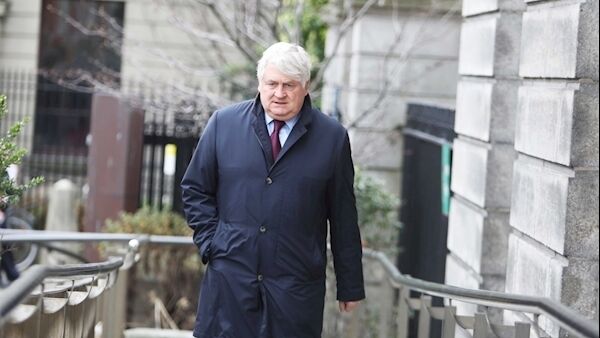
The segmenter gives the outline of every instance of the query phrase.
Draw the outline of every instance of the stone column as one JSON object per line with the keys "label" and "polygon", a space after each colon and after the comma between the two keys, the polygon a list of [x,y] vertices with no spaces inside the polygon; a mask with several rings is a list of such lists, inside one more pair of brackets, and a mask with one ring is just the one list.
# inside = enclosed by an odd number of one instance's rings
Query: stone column
{"label": "stone column", "polygon": [[[527,1],[527,10],[523,15],[522,46],[519,70],[522,81],[518,94],[517,126],[515,134],[515,148],[519,154],[514,166],[510,223],[512,227],[509,243],[509,259],[511,263],[507,268],[506,292],[549,297],[575,309],[588,317],[598,319],[598,201],[599,185],[598,166],[599,162],[598,151],[599,122],[598,115],[598,0],[583,1]],[[543,321],[542,326],[553,336],[559,335],[558,328]]]}
{"label": "stone column", "polygon": [[[513,144],[514,136],[514,117],[517,105],[517,95],[519,86],[518,63],[522,12],[525,7],[521,0],[464,0],[462,11],[463,19],[459,57],[459,72],[461,76],[458,84],[455,127],[458,137],[454,140],[451,188],[453,192],[449,216],[448,243],[449,254],[446,265],[446,283],[462,287],[504,291],[509,228],[508,222],[511,191],[512,169],[515,153]],[[470,306],[463,306],[458,312],[475,310]]]}

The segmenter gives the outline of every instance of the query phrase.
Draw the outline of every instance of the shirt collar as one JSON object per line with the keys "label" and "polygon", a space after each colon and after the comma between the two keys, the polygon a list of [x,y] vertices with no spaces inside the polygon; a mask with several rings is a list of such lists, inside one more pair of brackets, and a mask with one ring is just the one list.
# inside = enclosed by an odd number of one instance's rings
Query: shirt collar
{"label": "shirt collar", "polygon": [[[300,113],[298,114],[292,118],[286,121],[285,122],[285,123],[289,128],[291,130],[297,122],[299,119],[301,114]],[[265,112],[265,121],[268,126],[274,119],[272,118]]]}

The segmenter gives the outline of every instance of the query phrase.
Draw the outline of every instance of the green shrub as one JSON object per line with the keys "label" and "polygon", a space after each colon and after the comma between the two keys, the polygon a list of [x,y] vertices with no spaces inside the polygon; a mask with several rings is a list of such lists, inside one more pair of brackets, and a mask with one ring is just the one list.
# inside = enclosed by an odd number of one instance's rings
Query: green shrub
{"label": "green shrub", "polygon": [[174,212],[166,210],[158,210],[145,205],[134,213],[120,213],[118,220],[107,220],[106,232],[133,233],[139,233],[155,235],[191,236],[192,232],[188,226],[185,219],[180,215]]}
{"label": "green shrub", "polygon": [[399,201],[397,197],[385,190],[383,185],[363,173],[360,169],[356,168],[355,173],[354,189],[358,214],[358,221],[361,228],[361,234],[366,247],[386,252],[392,258],[397,252],[397,238],[400,226],[398,219],[398,213]]}
{"label": "green shrub", "polygon": [[[34,178],[24,184],[20,185],[8,177],[7,168],[11,165],[21,163],[22,159],[26,154],[26,150],[16,145],[15,140],[22,130],[27,121],[19,121],[8,128],[6,135],[0,135],[0,207],[4,208],[8,204],[12,204],[16,203],[24,191],[43,182],[43,178],[39,177]],[[0,95],[0,120],[8,114],[7,105],[7,100],[5,95]]]}

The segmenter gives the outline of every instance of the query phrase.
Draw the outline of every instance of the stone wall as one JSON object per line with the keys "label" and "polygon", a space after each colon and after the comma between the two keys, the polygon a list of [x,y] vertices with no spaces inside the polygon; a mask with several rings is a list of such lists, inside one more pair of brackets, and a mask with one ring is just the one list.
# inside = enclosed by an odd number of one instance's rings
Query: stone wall
{"label": "stone wall", "polygon": [[[401,129],[405,122],[407,103],[420,103],[454,109],[458,66],[457,59],[460,22],[457,14],[452,14],[452,3],[435,10],[404,8],[394,11],[388,4],[382,6],[374,6],[348,31],[341,35],[338,21],[332,22],[327,39],[326,54],[335,56],[325,75],[322,99],[322,110],[329,115],[341,114],[342,122],[349,128],[355,162],[368,174],[381,180],[392,194],[400,195],[402,157],[402,140]],[[339,38],[341,44],[336,48],[335,43]]]}
{"label": "stone wall", "polygon": [[11,0],[6,2],[6,10],[3,18],[0,19],[0,68],[5,68],[25,70],[32,70],[36,69],[38,61],[38,43],[40,32],[41,0]]}
{"label": "stone wall", "polygon": [[[459,136],[455,141],[452,178],[453,199],[450,213],[448,243],[447,283],[468,287],[475,285],[488,289],[547,297],[567,305],[591,318],[598,318],[598,22],[598,0],[578,1],[464,0],[459,63],[460,80],[458,85],[455,129]],[[553,336],[559,335],[558,328],[541,319],[542,326]],[[508,312],[503,319],[510,321],[519,317]]]}
{"label": "stone wall", "polygon": [[[454,192],[449,214],[448,247],[450,253],[447,258],[446,283],[467,288],[479,287],[491,290],[504,291],[508,241],[510,230],[508,223],[514,158],[514,129],[519,84],[518,67],[521,19],[525,4],[518,0],[502,1],[463,0],[463,22],[461,32],[459,63],[460,80],[458,84],[455,129],[458,135],[454,142],[451,190]],[[457,313],[469,313],[476,309],[472,306],[460,306]]]}
{"label": "stone wall", "polygon": [[[578,1],[526,1],[527,8],[523,15],[522,39],[519,72],[522,81],[518,91],[518,106],[516,114],[515,148],[519,154],[514,166],[510,219],[511,231],[508,250],[511,263],[507,268],[506,291],[549,297],[575,309],[588,317],[598,319],[598,148],[599,125],[598,114],[598,0]],[[549,323],[543,323],[545,329],[553,335],[558,335],[558,329]],[[509,315],[506,319],[513,319],[515,315]]]}

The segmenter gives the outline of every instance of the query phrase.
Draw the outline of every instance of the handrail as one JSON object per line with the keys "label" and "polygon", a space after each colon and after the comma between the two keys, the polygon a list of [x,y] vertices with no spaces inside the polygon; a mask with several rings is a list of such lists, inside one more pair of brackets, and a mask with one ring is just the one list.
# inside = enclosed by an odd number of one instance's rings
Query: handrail
{"label": "handrail", "polygon": [[35,265],[24,271],[20,277],[0,292],[0,321],[25,298],[46,278],[51,277],[65,277],[92,274],[96,274],[114,271],[121,267],[124,263],[124,259],[120,257],[111,257],[106,261],[96,263],[78,264],[67,264],[59,266],[53,266]]}
{"label": "handrail", "polygon": [[504,309],[545,315],[553,319],[563,327],[582,337],[599,338],[599,328],[598,323],[586,319],[571,309],[557,302],[547,298],[513,294],[494,291],[468,289],[425,281],[401,274],[397,268],[384,253],[364,248],[363,253],[365,257],[376,260],[382,265],[394,287],[407,287],[412,290],[438,297],[449,298],[465,302],[481,305],[489,305]]}
{"label": "handrail", "polygon": [[[397,288],[406,287],[412,290],[434,296],[447,298],[479,305],[492,306],[509,310],[545,315],[553,319],[563,327],[583,337],[600,338],[598,324],[585,318],[570,308],[548,298],[504,293],[495,291],[468,289],[425,281],[401,274],[397,268],[384,253],[367,248],[363,248],[363,253],[366,258],[373,259],[379,262],[386,272],[393,286]],[[134,243],[146,243],[180,245],[192,244],[192,237],[174,236],[159,236],[143,234],[92,233],[9,230],[0,230],[0,242],[33,242],[66,241],[131,241],[130,245]],[[78,264],[64,268],[71,271],[92,271],[84,268],[90,264]],[[32,273],[30,279],[35,282],[39,276]],[[99,263],[93,263],[96,267]]]}
{"label": "handrail", "polygon": [[32,230],[0,229],[0,243],[3,242],[17,243],[21,242],[32,243],[57,242],[101,242],[105,241],[112,242],[128,242],[132,240],[136,240],[140,243],[183,245],[193,244],[191,236],[175,236],[159,235],[137,234],[115,233],[103,233],[81,232]]}
{"label": "handrail", "polygon": [[[48,277],[70,277],[94,274],[99,274],[113,271],[124,265],[128,265],[128,261],[136,258],[130,257],[126,259],[119,257],[110,257],[107,261],[81,264],[68,264],[57,266],[34,265],[23,272],[20,277],[0,292],[0,326],[7,314],[19,304],[40,284]],[[140,243],[151,244],[189,245],[193,243],[191,237],[138,234],[98,233],[87,233],[59,231],[22,230],[10,229],[0,229],[0,243],[36,243],[59,242],[100,242],[104,241],[115,242],[125,242],[129,244],[129,253],[136,253]]]}

